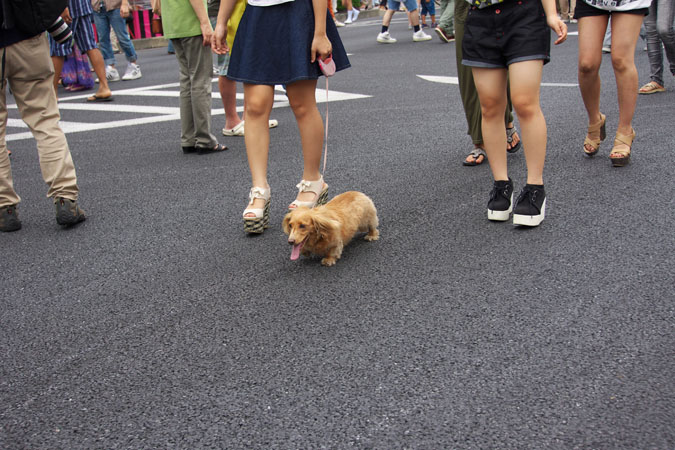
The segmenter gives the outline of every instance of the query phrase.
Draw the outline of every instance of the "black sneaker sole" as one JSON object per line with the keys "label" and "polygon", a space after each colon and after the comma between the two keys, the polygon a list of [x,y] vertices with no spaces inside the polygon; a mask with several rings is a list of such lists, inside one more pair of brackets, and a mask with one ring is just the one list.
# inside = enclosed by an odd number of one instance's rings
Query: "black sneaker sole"
{"label": "black sneaker sole", "polygon": [[540,214],[536,215],[527,215],[513,214],[513,224],[516,225],[528,226],[532,227],[537,226],[541,224],[545,217],[546,199],[544,199],[541,210]]}

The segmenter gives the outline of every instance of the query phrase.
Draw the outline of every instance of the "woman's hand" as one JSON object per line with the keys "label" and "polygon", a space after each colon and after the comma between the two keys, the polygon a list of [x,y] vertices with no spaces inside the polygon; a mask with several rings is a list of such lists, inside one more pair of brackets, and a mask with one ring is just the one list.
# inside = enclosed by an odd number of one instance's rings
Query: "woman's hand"
{"label": "woman's hand", "polygon": [[557,34],[558,38],[553,44],[557,45],[565,41],[567,37],[567,25],[559,18],[557,14],[553,14],[551,15],[547,15],[547,23],[550,28]]}
{"label": "woman's hand", "polygon": [[311,49],[311,62],[314,63],[317,58],[324,59],[331,55],[332,51],[332,45],[330,41],[325,34],[319,35],[315,34],[312,42]]}
{"label": "woman's hand", "polygon": [[211,43],[212,51],[218,54],[226,54],[229,50],[227,43],[228,26],[218,22],[213,34]]}

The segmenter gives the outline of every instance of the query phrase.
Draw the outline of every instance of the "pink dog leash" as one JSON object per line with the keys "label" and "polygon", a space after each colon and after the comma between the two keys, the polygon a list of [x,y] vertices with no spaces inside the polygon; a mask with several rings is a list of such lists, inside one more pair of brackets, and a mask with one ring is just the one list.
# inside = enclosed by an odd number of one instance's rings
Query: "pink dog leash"
{"label": "pink dog leash", "polygon": [[336,71],[336,67],[331,55],[323,60],[319,59],[318,62],[321,70],[325,76],[326,80],[326,102],[325,125],[325,135],[323,163],[322,177],[325,175],[327,158],[328,142],[328,117],[329,119],[328,109],[329,93],[328,78],[334,75]]}

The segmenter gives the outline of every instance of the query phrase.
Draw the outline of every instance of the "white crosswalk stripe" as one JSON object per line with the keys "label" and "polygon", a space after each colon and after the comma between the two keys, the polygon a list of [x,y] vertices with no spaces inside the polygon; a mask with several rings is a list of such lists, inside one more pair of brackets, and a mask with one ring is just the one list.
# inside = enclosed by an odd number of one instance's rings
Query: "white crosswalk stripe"
{"label": "white crosswalk stripe", "polygon": [[[122,97],[146,97],[150,98],[169,97],[179,98],[178,82],[160,85],[118,90],[112,92],[115,98],[114,102],[100,103],[81,102],[91,95],[91,93],[60,98],[59,103],[62,119],[60,123],[61,127],[66,134],[115,128],[137,126],[146,124],[180,120],[180,111],[178,106],[172,107],[147,105],[148,101],[144,101],[144,105],[119,103]],[[8,119],[6,141],[13,141],[33,138],[32,134],[22,120],[18,119],[17,104],[9,104],[6,108],[16,117]],[[327,98],[325,89],[317,89],[316,94],[317,103],[352,100],[371,97],[366,95],[329,90]],[[276,86],[273,108],[280,108],[290,106],[282,86]],[[91,122],[85,122],[69,120],[69,111],[91,111]],[[106,120],[111,112],[134,115],[128,119]],[[212,110],[212,115],[224,115],[224,108],[217,108]],[[214,88],[213,98],[220,99],[220,94]],[[238,93],[236,98],[243,101],[243,93]],[[236,111],[243,112],[243,106],[238,106]],[[100,117],[102,121],[95,121]],[[96,113],[105,113],[100,115]]]}

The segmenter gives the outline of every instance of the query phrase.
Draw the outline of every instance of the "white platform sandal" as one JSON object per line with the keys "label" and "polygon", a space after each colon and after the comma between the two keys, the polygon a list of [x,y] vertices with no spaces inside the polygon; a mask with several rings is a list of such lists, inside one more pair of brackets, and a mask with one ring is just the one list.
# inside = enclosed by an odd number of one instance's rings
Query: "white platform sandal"
{"label": "white platform sandal", "polygon": [[326,203],[328,198],[328,185],[324,183],[322,175],[317,181],[302,180],[297,186],[299,193],[308,192],[314,193],[316,197],[314,201],[300,201],[296,199],[289,205],[288,209],[293,210],[299,207],[305,207],[312,208],[318,205],[322,205]]}
{"label": "white platform sandal", "polygon": [[[271,199],[271,188],[252,187],[250,191],[249,196],[249,204],[243,213],[244,227],[245,232],[258,234],[263,233],[264,229],[268,228],[269,224],[269,215]],[[265,200],[265,206],[262,208],[252,208],[253,203],[256,198],[259,198]],[[247,215],[252,213],[254,216],[247,217]]]}

